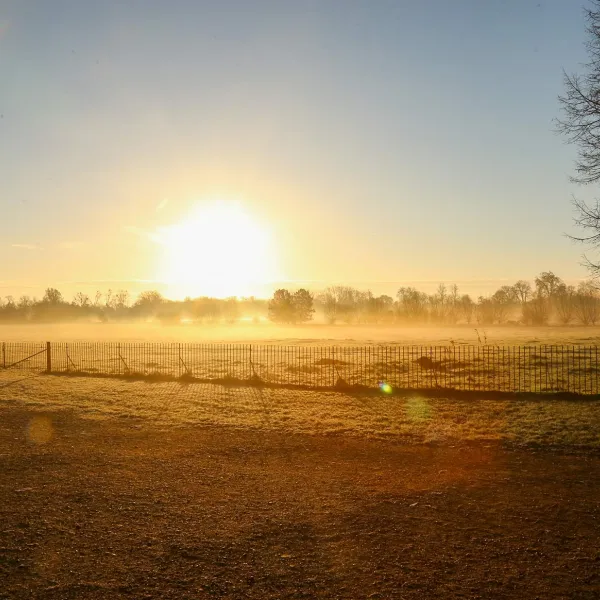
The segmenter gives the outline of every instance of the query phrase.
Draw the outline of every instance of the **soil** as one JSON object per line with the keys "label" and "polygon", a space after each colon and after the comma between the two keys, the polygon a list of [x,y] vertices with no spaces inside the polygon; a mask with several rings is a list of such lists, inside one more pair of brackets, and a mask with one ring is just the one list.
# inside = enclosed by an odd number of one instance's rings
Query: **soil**
{"label": "soil", "polygon": [[507,448],[499,443],[412,445],[340,436],[298,435],[220,427],[166,428],[126,419],[90,420],[71,412],[38,412],[14,405],[0,411],[0,598],[137,598],[233,598],[420,598],[600,598],[600,453]]}

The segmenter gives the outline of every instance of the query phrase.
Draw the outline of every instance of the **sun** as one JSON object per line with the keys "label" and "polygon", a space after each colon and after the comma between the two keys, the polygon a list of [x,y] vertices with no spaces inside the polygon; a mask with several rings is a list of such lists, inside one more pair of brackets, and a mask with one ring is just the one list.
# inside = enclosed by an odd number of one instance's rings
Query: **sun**
{"label": "sun", "polygon": [[239,202],[212,201],[199,203],[185,220],[172,226],[159,228],[155,240],[164,247],[160,278],[168,285],[170,297],[199,296],[223,297],[256,295],[264,284],[275,279],[275,255],[269,230],[246,212]]}

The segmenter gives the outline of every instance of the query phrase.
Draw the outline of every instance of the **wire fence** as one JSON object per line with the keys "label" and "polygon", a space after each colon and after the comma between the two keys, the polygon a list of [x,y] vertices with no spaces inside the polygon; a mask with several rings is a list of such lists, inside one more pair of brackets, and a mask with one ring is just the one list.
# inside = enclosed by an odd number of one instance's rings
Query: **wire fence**
{"label": "wire fence", "polygon": [[205,381],[232,381],[318,388],[331,388],[353,386],[376,387],[384,383],[399,389],[445,389],[452,390],[544,393],[549,392],[564,392],[584,394],[600,394],[600,371],[598,346],[549,345],[543,346],[381,346],[341,347],[231,344],[145,343],[22,343],[6,342],[1,345],[0,368],[89,374],[167,377],[183,377]]}

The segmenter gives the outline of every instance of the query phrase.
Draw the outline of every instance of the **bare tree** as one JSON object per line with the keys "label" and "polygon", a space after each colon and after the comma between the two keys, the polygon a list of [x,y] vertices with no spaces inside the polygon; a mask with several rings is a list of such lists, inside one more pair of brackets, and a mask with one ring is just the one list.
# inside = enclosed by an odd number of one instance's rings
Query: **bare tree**
{"label": "bare tree", "polygon": [[590,282],[581,282],[577,289],[577,292],[574,297],[574,311],[580,322],[584,325],[595,325],[600,317],[600,299],[598,296],[598,291],[594,285]]}
{"label": "bare tree", "polygon": [[574,302],[575,290],[574,286],[567,286],[563,284],[558,289],[555,296],[554,302],[558,319],[561,324],[566,325],[570,323],[574,315]]}
{"label": "bare tree", "polygon": [[426,320],[427,316],[427,306],[428,298],[426,294],[412,287],[401,287],[397,293],[397,312],[400,319],[415,320]]}
{"label": "bare tree", "polygon": [[473,317],[476,305],[472,299],[468,294],[464,294],[459,300],[459,305],[460,311],[463,317],[467,324],[471,324]]}
{"label": "bare tree", "polygon": [[527,303],[530,298],[532,294],[532,290],[531,286],[529,282],[522,280],[518,280],[513,286],[513,290],[514,294],[517,299],[522,305]]}
{"label": "bare tree", "polygon": [[73,300],[73,305],[77,306],[82,308],[90,306],[90,300],[88,295],[83,293],[84,292],[77,292],[74,297]]}
{"label": "bare tree", "polygon": [[526,324],[535,325],[546,325],[549,320],[549,302],[547,298],[536,292],[530,301],[523,305],[523,320]]}
{"label": "bare tree", "polygon": [[[576,145],[578,153],[575,165],[576,175],[571,178],[574,182],[582,184],[597,183],[600,179],[600,0],[590,0],[592,6],[585,10],[587,39],[586,46],[589,62],[584,65],[584,75],[564,73],[565,94],[559,97],[563,118],[557,120],[558,131],[564,135],[570,143]],[[570,236],[576,240],[582,242],[596,249],[600,248],[600,204],[597,200],[592,206],[574,198],[573,204],[578,214],[574,221],[586,233],[581,236]],[[587,266],[594,276],[600,275],[600,264],[585,257]]]}
{"label": "bare tree", "polygon": [[538,295],[547,298],[553,298],[553,297],[560,286],[564,284],[560,277],[556,276],[553,272],[550,271],[546,272],[542,272],[539,276],[535,278],[535,284]]}
{"label": "bare tree", "polygon": [[113,301],[114,307],[121,309],[125,308],[129,305],[130,297],[128,290],[118,290],[114,296]]}
{"label": "bare tree", "polygon": [[503,286],[495,292],[490,299],[493,316],[493,320],[500,324],[504,323],[507,319],[515,297],[513,288],[509,286]]}

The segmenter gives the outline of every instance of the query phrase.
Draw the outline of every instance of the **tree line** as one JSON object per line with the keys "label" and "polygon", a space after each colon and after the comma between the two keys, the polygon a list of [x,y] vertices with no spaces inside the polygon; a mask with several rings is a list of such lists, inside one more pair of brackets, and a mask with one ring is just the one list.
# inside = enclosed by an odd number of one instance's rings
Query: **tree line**
{"label": "tree line", "polygon": [[76,293],[71,301],[66,300],[57,288],[48,288],[41,300],[24,295],[17,299],[12,296],[0,297],[0,322],[45,322],[80,321],[116,322],[156,320],[167,323],[178,323],[185,321],[212,323],[233,323],[244,317],[257,321],[266,313],[268,301],[252,297],[244,298],[227,298],[223,299],[207,297],[187,298],[182,301],[167,300],[159,291],[143,291],[134,301],[127,290],[109,290],[104,293],[99,291],[93,296],[80,292]]}
{"label": "tree line", "polygon": [[457,285],[440,284],[435,292],[429,294],[412,287],[400,287],[394,296],[378,295],[348,286],[336,285],[314,294],[303,288],[297,290],[277,289],[270,301],[253,297],[217,299],[209,297],[187,298],[181,301],[168,300],[157,291],[144,291],[134,301],[127,290],[98,292],[93,297],[79,291],[69,302],[57,288],[48,288],[40,301],[25,295],[17,299],[9,296],[0,299],[0,322],[50,322],[82,320],[104,322],[145,321],[154,320],[166,323],[215,323],[230,324],[243,320],[257,322],[267,319],[279,324],[302,324],[316,320],[331,324],[421,324],[444,325],[472,324],[485,325],[521,324],[526,325],[568,324],[596,325],[600,320],[600,294],[593,282],[585,281],[576,286],[569,285],[549,270],[535,278],[533,284],[522,279],[511,285],[504,285],[490,295],[473,298],[468,294],[461,294]]}
{"label": "tree line", "polygon": [[303,305],[309,308],[297,313],[293,308],[295,296],[286,290],[277,290],[269,305],[269,319],[278,322],[296,323],[310,321],[314,312],[320,314],[328,324],[377,323],[455,325],[459,324],[500,325],[505,324],[546,325],[551,323],[565,325],[573,324],[594,325],[600,320],[600,292],[591,280],[582,282],[577,286],[568,285],[551,271],[546,271],[535,278],[533,285],[529,281],[520,280],[512,285],[503,285],[490,296],[479,296],[475,300],[468,294],[461,294],[457,285],[440,284],[435,293],[428,294],[413,287],[399,287],[395,299],[388,295],[375,296],[369,291],[362,291],[349,286],[333,286],[314,296],[314,309],[306,299],[307,292],[303,290]]}

